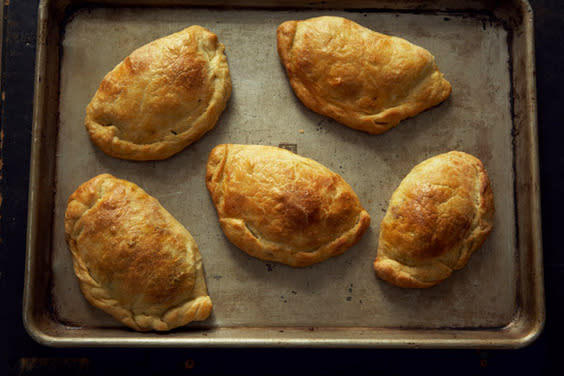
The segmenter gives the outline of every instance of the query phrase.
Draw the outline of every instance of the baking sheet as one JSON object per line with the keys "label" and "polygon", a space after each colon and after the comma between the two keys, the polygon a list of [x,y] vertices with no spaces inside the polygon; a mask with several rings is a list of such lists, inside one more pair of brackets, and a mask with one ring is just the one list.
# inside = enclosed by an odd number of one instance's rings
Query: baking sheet
{"label": "baking sheet", "polygon": [[[475,344],[477,338],[491,345],[501,345],[501,333],[523,322],[522,273],[523,249],[519,247],[519,216],[516,189],[521,164],[516,164],[515,99],[513,33],[511,25],[483,12],[425,12],[394,10],[276,9],[224,7],[142,8],[90,7],[76,10],[62,25],[60,44],[58,116],[53,159],[52,234],[42,250],[50,254],[41,272],[48,273],[48,309],[52,327],[58,328],[48,341],[33,329],[35,337],[55,345],[150,345],[232,344],[245,345],[420,345],[444,346],[455,338],[454,347]],[[67,198],[81,183],[98,174],[106,172],[133,181],[155,197],[191,232],[198,244],[203,258],[209,293],[215,306],[210,319],[188,325],[165,336],[132,332],[101,311],[90,306],[81,295],[64,238],[63,221]],[[209,151],[219,143],[293,145],[299,154],[316,160],[341,175],[352,186],[372,218],[370,229],[355,246],[344,254],[303,270],[252,258],[229,243],[221,231],[214,208],[205,187],[205,165]],[[441,105],[406,121],[383,135],[372,136],[348,128],[305,108],[292,92],[276,51],[276,27],[283,21],[329,14],[346,17],[379,32],[402,37],[433,52],[441,71],[454,87],[451,97]],[[84,110],[105,74],[133,50],[146,43],[194,24],[205,26],[216,33],[225,46],[233,84],[233,95],[215,128],[197,142],[167,161],[135,162],[113,159],[95,148],[84,129]],[[496,208],[493,232],[465,268],[434,288],[421,290],[400,289],[377,279],[371,265],[376,255],[379,227],[392,192],[412,167],[428,157],[452,150],[462,150],[480,158],[488,171],[493,188]],[[537,334],[540,324],[525,336],[529,339]],[[533,319],[543,322],[542,312]],[[514,345],[527,342],[521,337]],[[79,339],[72,332],[83,332]]]}

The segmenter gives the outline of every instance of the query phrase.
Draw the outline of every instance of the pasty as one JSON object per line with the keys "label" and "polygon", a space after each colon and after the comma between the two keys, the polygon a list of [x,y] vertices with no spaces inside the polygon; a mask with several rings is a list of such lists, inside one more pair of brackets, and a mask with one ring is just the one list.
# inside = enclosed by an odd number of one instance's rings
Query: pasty
{"label": "pasty", "polygon": [[387,212],[381,223],[377,255],[374,264],[374,269],[379,277],[397,286],[411,288],[423,288],[435,285],[450,276],[453,270],[458,270],[465,266],[473,252],[481,246],[492,229],[494,209],[493,195],[488,176],[480,160],[466,153],[454,151],[430,158],[414,167],[392,195]]}
{"label": "pasty", "polygon": [[131,160],[161,160],[171,156],[197,140],[214,127],[231,94],[231,81],[223,44],[219,42],[215,34],[200,26],[192,26],[181,31],[154,41],[135,50],[104,77],[96,93],[87,107],[85,125],[94,144],[106,153],[114,157]]}
{"label": "pasty", "polygon": [[439,71],[434,58],[428,51],[401,38],[384,35],[373,31],[345,18],[325,16],[300,21],[286,21],[279,26],[277,32],[278,52],[292,87],[298,98],[310,109],[320,114],[330,117],[347,126],[374,134],[382,133],[395,126],[402,120],[417,114],[444,101],[451,93],[451,86]]}
{"label": "pasty", "polygon": [[227,238],[238,247],[250,255],[265,260],[274,261],[297,267],[308,266],[344,252],[358,241],[369,225],[370,218],[350,186],[338,175],[317,162],[283,149],[269,146],[228,144],[216,146],[210,153],[207,165],[206,183],[217,211],[220,224]]}
{"label": "pasty", "polygon": [[211,300],[207,293],[201,258],[196,244],[190,233],[154,198],[133,183],[116,178],[108,174],[101,174],[82,184],[69,198],[65,216],[65,233],[73,258],[74,271],[79,280],[81,290],[88,301],[131,328],[141,331],[151,330],[166,331],[186,324],[195,320],[204,320],[210,315],[212,308]]}

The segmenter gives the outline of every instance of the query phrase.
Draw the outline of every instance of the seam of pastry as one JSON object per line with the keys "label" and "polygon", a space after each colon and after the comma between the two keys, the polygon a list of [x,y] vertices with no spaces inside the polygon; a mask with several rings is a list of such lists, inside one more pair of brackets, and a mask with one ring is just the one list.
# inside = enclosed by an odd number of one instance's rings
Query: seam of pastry
{"label": "seam of pastry", "polygon": [[164,317],[168,315],[176,310],[179,314],[184,307],[186,314],[193,307],[197,310],[190,316],[196,317],[199,310],[203,303],[208,302],[211,304],[211,299],[206,296],[190,296],[184,301],[167,309],[160,313],[160,317],[163,322],[178,321],[183,321],[181,320],[169,320]]}
{"label": "seam of pastry", "polygon": [[[172,322],[163,318],[168,313],[176,309],[179,309],[186,305],[188,307],[196,303],[196,302],[200,303],[201,298],[206,298],[206,296],[187,296],[186,299],[158,313],[159,317],[155,319],[155,315],[142,310],[138,312],[135,307],[137,306],[136,301],[127,306],[123,306],[118,299],[108,294],[103,300],[99,297],[95,297],[90,294],[91,298],[96,302],[92,303],[96,306],[110,306],[114,309],[109,314],[115,317],[118,317],[120,321],[125,317],[131,319],[136,325],[137,330],[168,330],[178,322],[184,320],[172,320]],[[99,287],[100,283],[96,280],[90,271],[91,270],[83,265],[81,266],[88,272],[88,276],[95,282],[95,286]],[[140,322],[141,318],[151,319],[151,324],[147,326]],[[155,327],[155,323],[161,323],[167,327],[164,329],[160,329]],[[143,296],[138,296],[139,300],[143,300]],[[122,313],[122,315],[118,315],[118,311]],[[193,321],[191,316],[189,321]]]}
{"label": "seam of pastry", "polygon": [[142,325],[139,321],[143,318],[149,318],[149,317],[143,314],[135,314],[134,312],[130,312],[130,315],[125,316],[130,319],[135,325],[135,329],[141,331],[147,331],[154,327],[154,323],[157,322],[161,322],[161,320],[153,319],[151,320],[151,324],[148,328],[146,325]]}
{"label": "seam of pastry", "polygon": [[91,271],[90,268],[89,268],[84,265],[82,267],[86,272],[91,279],[91,280],[95,282],[96,286],[100,286],[100,283]]}
{"label": "seam of pastry", "polygon": [[[426,264],[418,266],[410,266],[402,263],[395,259],[392,259],[384,256],[382,259],[375,263],[375,269],[381,269],[379,275],[385,280],[400,280],[405,279],[413,282],[409,287],[414,288],[429,287],[435,285],[439,283],[448,277],[437,279],[427,280],[418,278],[413,274],[408,271],[404,270],[401,266],[406,266],[407,267],[416,269],[421,266],[428,266],[433,264]],[[382,270],[378,263],[385,263],[386,261],[399,264],[400,266],[393,271],[388,267]],[[406,284],[400,282],[397,286],[404,287]],[[414,283],[417,286],[413,286]],[[449,268],[452,271],[453,270]]]}
{"label": "seam of pastry", "polygon": [[[443,266],[448,269],[452,271],[456,269],[440,260],[439,260],[434,261],[438,264]],[[462,247],[458,247],[460,248],[459,252],[459,256],[462,249]]]}
{"label": "seam of pastry", "polygon": [[[425,84],[429,79],[433,72],[437,69],[434,56],[431,55],[431,59],[423,68],[419,73],[420,79],[414,82],[404,91],[404,95],[396,99],[395,103],[402,105],[407,105],[412,103],[408,100],[413,93],[418,91],[416,89]],[[392,107],[397,107],[396,105]],[[444,79],[443,77],[440,78]]]}
{"label": "seam of pastry", "polygon": [[[246,221],[242,221],[244,225],[244,226],[251,235],[258,241],[262,243],[266,242],[262,240],[263,238],[261,234],[250,226]],[[236,218],[225,218],[228,219],[233,220]],[[276,244],[278,243],[271,242],[269,243]],[[265,241],[268,242],[270,241]]]}
{"label": "seam of pastry", "polygon": [[[144,311],[136,311],[136,301],[127,306],[123,306],[122,302],[105,290],[103,298],[93,295],[90,291],[86,294],[90,299],[93,305],[106,311],[112,316],[123,322],[128,317],[135,325],[135,330],[168,330],[169,326],[174,326],[175,322],[171,323],[163,319],[166,314],[174,309],[178,309],[185,305],[193,304],[202,298],[206,298],[206,296],[189,296],[183,301],[159,313],[159,320],[152,319],[152,324],[148,326],[144,325],[139,321],[141,316],[151,319],[156,316]],[[81,259],[77,258],[78,265],[81,270],[85,271],[90,280],[84,280],[84,273],[80,273],[82,282],[100,288],[101,286],[92,273],[89,268],[85,266]],[[155,328],[154,321],[160,322],[166,325],[166,329]],[[137,297],[142,300],[142,296]],[[111,307],[109,312],[106,310]]]}
{"label": "seam of pastry", "polygon": [[325,248],[328,249],[333,249],[332,245],[340,239],[346,234],[351,232],[355,233],[359,230],[356,228],[360,225],[361,215],[359,214],[356,221],[353,226],[346,230],[341,232],[341,233],[336,236],[328,241],[327,244],[314,248],[301,251],[299,252],[306,253],[314,253],[319,251]]}
{"label": "seam of pastry", "polygon": [[485,202],[484,204],[483,190],[487,189],[488,181],[487,177],[483,170],[476,166],[478,179],[477,185],[478,185],[476,189],[478,198],[477,199],[477,203],[476,210],[479,217],[477,226],[480,230],[485,231],[489,227],[489,223],[484,223],[484,219],[482,216],[482,212],[484,209]]}
{"label": "seam of pastry", "polygon": [[[413,93],[418,91],[416,89],[425,84],[434,70],[435,66],[434,56],[432,61],[426,64],[419,74],[419,80],[413,82],[408,86],[404,88],[403,95],[396,97],[394,101],[390,103],[388,108],[383,111],[381,110],[376,112],[367,110],[353,110],[358,113],[360,118],[364,116],[368,117],[371,121],[377,124],[384,125],[395,123],[396,122],[380,122],[376,120],[384,117],[389,113],[402,108],[412,106],[414,100],[409,100]],[[344,108],[346,107],[339,103],[340,102],[330,101],[333,104],[337,107]],[[353,106],[345,106],[349,108]]]}
{"label": "seam of pastry", "polygon": [[384,254],[379,254],[380,261],[389,260],[395,262],[403,266],[410,268],[415,268],[426,267],[431,266],[437,264],[443,265],[449,269],[453,270],[455,269],[445,263],[439,259],[434,259],[427,262],[416,262],[410,263],[397,257],[393,258],[388,256],[385,252],[380,252]]}
{"label": "seam of pastry", "polygon": [[91,201],[91,206],[83,202],[78,200],[75,198],[70,201],[75,201],[86,207],[81,213],[79,218],[73,218],[71,230],[72,230],[70,234],[75,242],[76,242],[84,230],[84,226],[81,227],[80,230],[77,230],[77,226],[81,225],[81,219],[91,211],[95,207],[98,202],[104,195],[95,195],[96,199],[93,201]]}
{"label": "seam of pastry", "polygon": [[[207,48],[209,43],[210,43],[207,39],[203,38],[197,40],[198,45],[199,49],[205,53],[207,60],[211,62],[215,56],[215,52],[218,50],[217,46],[221,44],[219,42],[217,39],[215,40],[216,48]],[[207,33],[209,32],[205,29],[201,28]],[[223,53],[223,48],[222,51]]]}
{"label": "seam of pastry", "polygon": [[[113,317],[124,317],[132,317],[132,312],[130,307],[123,307],[119,305],[119,301],[105,290],[102,290],[103,294],[101,297],[99,293],[102,288],[101,285],[94,277],[88,268],[84,264],[81,258],[76,258],[77,263],[74,267],[79,269],[79,273],[77,275],[81,281],[80,288],[86,298],[92,305],[105,311]],[[83,283],[96,288],[91,290],[83,289]],[[108,311],[108,306],[111,311]]]}
{"label": "seam of pastry", "polygon": [[219,188],[214,190],[214,195],[217,202],[217,207],[223,207],[224,203],[225,183],[224,185],[225,177],[225,166],[227,162],[228,156],[230,149],[228,145],[222,145],[223,149],[222,157],[220,161],[216,167],[212,175],[212,180],[216,183]]}
{"label": "seam of pastry", "polygon": [[[74,244],[74,248],[70,248],[75,256],[74,261],[73,259],[73,267],[77,267],[81,272],[80,275],[80,279],[85,283],[96,286],[100,286],[100,284],[97,279],[93,276],[89,269],[84,263],[82,259],[78,253],[75,245]],[[88,280],[84,280],[84,273],[89,278]],[[74,263],[75,261],[76,263],[75,265]]]}
{"label": "seam of pastry", "polygon": [[295,30],[291,35],[291,39],[289,42],[289,47],[287,51],[287,53],[288,63],[293,53],[294,45],[295,41],[295,37],[298,31],[299,23],[296,23]]}
{"label": "seam of pastry", "polygon": [[[293,51],[295,39],[296,34],[297,34],[300,23],[296,21],[289,21],[294,23],[294,31],[290,34],[291,36],[291,40],[288,40],[288,45],[287,43],[288,48],[284,51],[286,51],[286,58],[284,64],[287,68],[290,64],[292,54],[293,56]],[[284,33],[284,36],[287,37],[289,33]]]}
{"label": "seam of pastry", "polygon": [[[417,92],[417,88],[425,84],[429,77],[426,75],[409,88],[403,96],[396,98],[395,102],[390,104],[390,107],[382,111],[375,112],[363,111],[365,117],[375,124],[387,126],[391,128],[397,125],[401,122],[396,120],[384,121],[379,119],[387,118],[390,114],[407,109],[408,115],[403,118],[406,119],[412,117],[421,112],[415,113],[412,109],[416,101],[410,98],[413,92]],[[358,117],[362,119],[362,115]]]}
{"label": "seam of pastry", "polygon": [[[173,306],[169,307],[165,310],[161,310],[158,314],[158,321],[166,323],[170,320],[164,320],[164,316],[168,313],[178,309],[190,303],[194,303],[199,297],[187,297],[186,299],[179,303]],[[152,314],[143,310],[138,311],[133,307],[129,307],[133,317],[138,318],[136,317],[141,317],[154,318],[155,314]],[[137,319],[134,320],[137,322]]]}
{"label": "seam of pastry", "polygon": [[312,254],[326,249],[328,250],[333,248],[332,245],[346,234],[351,232],[356,233],[361,230],[359,227],[362,217],[361,212],[358,216],[356,221],[353,226],[337,235],[326,243],[320,246],[303,250],[295,250],[291,248],[281,246],[279,243],[266,239],[255,229],[254,229],[245,222],[237,218],[223,218],[227,221],[241,221],[246,229],[252,237],[256,239],[264,248],[284,250],[289,251],[292,255],[303,254]]}
{"label": "seam of pastry", "polygon": [[[480,167],[477,163],[472,163],[475,175],[473,190],[474,190],[473,194],[474,208],[473,213],[472,224],[469,233],[472,234],[476,232],[482,231],[482,222],[481,209],[483,201],[481,186],[482,186],[482,172]],[[467,245],[467,252],[473,253],[475,246],[473,242]]]}

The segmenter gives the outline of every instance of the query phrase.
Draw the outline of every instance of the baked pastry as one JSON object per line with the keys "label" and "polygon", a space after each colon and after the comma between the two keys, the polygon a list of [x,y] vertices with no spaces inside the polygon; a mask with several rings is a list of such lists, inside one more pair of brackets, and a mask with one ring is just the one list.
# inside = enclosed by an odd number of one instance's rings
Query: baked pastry
{"label": "baked pastry", "polygon": [[156,40],[139,48],[128,56],[104,77],[96,93],[87,107],[85,124],[93,143],[103,151],[113,157],[131,160],[161,160],[171,156],[197,140],[214,127],[231,94],[231,81],[223,44],[219,42],[215,34],[200,26],[192,26],[181,31]]}
{"label": "baked pastry", "polygon": [[347,126],[374,134],[382,133],[395,126],[402,120],[415,115],[442,102],[450,95],[451,87],[438,69],[433,56],[428,51],[401,38],[380,34],[347,19],[339,17],[323,16],[300,21],[288,21],[281,24],[277,31],[278,52],[292,87],[298,98],[310,109],[320,114],[330,117]]}
{"label": "baked pastry", "polygon": [[308,266],[344,252],[358,241],[369,225],[370,217],[361,205],[357,196],[343,178],[317,162],[277,147],[253,145],[228,145],[217,145],[210,153],[207,165],[206,184],[216,208],[222,229],[231,242],[250,255],[263,260],[274,261],[297,267]]}
{"label": "baked pastry", "polygon": [[392,195],[387,212],[381,223],[377,256],[374,263],[374,269],[379,277],[397,286],[409,288],[424,288],[433,286],[450,276],[453,271],[464,267],[473,253],[480,247],[492,229],[494,209],[493,196],[488,176],[480,160],[463,152],[452,151],[428,159],[414,167]]}
{"label": "baked pastry", "polygon": [[165,331],[184,325],[195,320],[204,320],[210,315],[212,308],[211,300],[207,293],[201,258],[197,245],[190,234],[158,201],[132,182],[115,178],[108,174],[101,174],[84,183],[69,197],[65,217],[65,235],[73,257],[74,271],[79,280],[81,290],[88,301],[131,328],[140,331],[152,330]]}

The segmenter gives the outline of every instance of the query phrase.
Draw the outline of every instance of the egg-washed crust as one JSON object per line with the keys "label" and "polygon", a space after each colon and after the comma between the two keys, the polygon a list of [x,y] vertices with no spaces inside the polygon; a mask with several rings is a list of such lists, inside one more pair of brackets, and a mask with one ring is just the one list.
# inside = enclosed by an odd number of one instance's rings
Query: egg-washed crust
{"label": "egg-washed crust", "polygon": [[85,125],[94,144],[110,156],[123,159],[144,161],[165,159],[177,153],[200,138],[214,127],[231,94],[231,80],[223,45],[214,33],[200,26],[195,25],[142,46],[129,55],[105,76],[86,110]]}
{"label": "egg-washed crust", "polygon": [[223,144],[216,146],[210,153],[207,165],[206,184],[218,214],[220,224],[227,238],[238,247],[250,255],[263,260],[279,262],[296,267],[305,267],[343,253],[357,242],[369,226],[370,217],[351,188],[342,177],[317,162],[280,148],[268,146]]}
{"label": "egg-washed crust", "polygon": [[158,201],[132,182],[115,178],[108,174],[101,174],[84,183],[69,197],[64,220],[66,239],[72,254],[74,270],[79,280],[81,290],[88,301],[131,328],[140,331],[154,330],[165,331],[196,321],[205,320],[212,312],[212,304],[207,292],[201,257],[197,246],[191,235]]}
{"label": "egg-washed crust", "polygon": [[403,180],[393,194],[386,214],[381,223],[377,256],[374,262],[374,269],[379,277],[397,286],[409,288],[424,288],[434,286],[450,276],[453,271],[463,268],[467,263],[470,257],[483,243],[493,227],[494,204],[492,190],[488,176],[481,161],[473,156],[463,152],[453,151],[430,158],[415,166]]}
{"label": "egg-washed crust", "polygon": [[378,33],[345,18],[328,16],[323,16],[300,21],[286,21],[279,26],[277,32],[278,52],[296,96],[312,111],[330,117],[347,126],[373,134],[382,133],[395,126],[402,120],[415,115],[444,101],[451,94],[451,85],[444,79],[435,62],[435,58],[430,52],[403,39]]}

